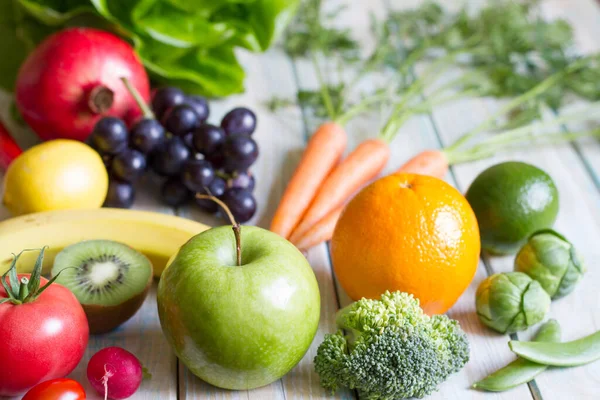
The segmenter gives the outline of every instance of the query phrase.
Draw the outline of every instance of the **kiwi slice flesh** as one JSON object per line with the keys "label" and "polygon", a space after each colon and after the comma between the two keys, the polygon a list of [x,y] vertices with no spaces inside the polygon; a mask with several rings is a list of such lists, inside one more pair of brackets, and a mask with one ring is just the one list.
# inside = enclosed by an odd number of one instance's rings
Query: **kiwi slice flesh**
{"label": "kiwi slice flesh", "polygon": [[70,245],[64,249],[56,256],[52,270],[52,276],[59,275],[56,282],[71,290],[83,307],[88,319],[90,333],[102,333],[110,331],[117,327],[129,319],[136,313],[143,303],[151,286],[153,274],[152,265],[147,257],[125,244],[108,240],[89,240]]}

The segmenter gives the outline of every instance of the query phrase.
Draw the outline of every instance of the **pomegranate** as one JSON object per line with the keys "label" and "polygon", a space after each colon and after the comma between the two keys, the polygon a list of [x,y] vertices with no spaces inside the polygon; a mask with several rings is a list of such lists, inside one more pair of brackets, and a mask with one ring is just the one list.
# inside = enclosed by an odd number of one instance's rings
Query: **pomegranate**
{"label": "pomegranate", "polygon": [[21,67],[18,74],[15,93],[17,106],[24,119],[42,140],[66,138],[84,141],[91,132],[96,122],[103,116],[108,115],[122,118],[130,125],[141,115],[141,111],[120,79],[126,77],[146,102],[150,99],[150,87],[147,74],[137,55],[129,44],[113,34],[100,30],[85,28],[71,28],[59,32],[47,38],[30,54]]}

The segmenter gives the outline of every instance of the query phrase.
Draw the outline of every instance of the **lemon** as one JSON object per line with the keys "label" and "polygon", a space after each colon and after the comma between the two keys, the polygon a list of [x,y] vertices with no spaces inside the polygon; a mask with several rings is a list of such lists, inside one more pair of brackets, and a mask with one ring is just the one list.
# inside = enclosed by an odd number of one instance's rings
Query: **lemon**
{"label": "lemon", "polygon": [[19,215],[50,210],[100,208],[105,200],[108,186],[108,176],[101,158],[92,148],[78,141],[60,139],[46,142],[35,146],[26,151],[13,161],[6,172],[4,179],[4,192],[3,203],[9,211],[15,215]]}

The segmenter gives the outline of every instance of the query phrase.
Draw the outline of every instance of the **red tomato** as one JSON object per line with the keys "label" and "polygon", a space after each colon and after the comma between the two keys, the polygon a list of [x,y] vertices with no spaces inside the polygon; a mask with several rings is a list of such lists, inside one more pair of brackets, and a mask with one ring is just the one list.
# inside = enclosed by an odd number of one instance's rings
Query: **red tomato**
{"label": "red tomato", "polygon": [[70,379],[61,378],[44,382],[37,385],[27,392],[27,393],[22,400],[86,400],[86,395],[84,389],[78,382]]}
{"label": "red tomato", "polygon": [[[68,375],[79,364],[88,343],[89,331],[87,320],[82,307],[72,293],[62,285],[53,283],[33,302],[17,305],[7,302],[0,304],[0,396],[17,396],[38,383]],[[7,297],[5,289],[0,284],[0,300]],[[41,278],[41,286],[45,285],[48,280]],[[29,274],[19,275],[19,279],[24,276],[29,278]]]}

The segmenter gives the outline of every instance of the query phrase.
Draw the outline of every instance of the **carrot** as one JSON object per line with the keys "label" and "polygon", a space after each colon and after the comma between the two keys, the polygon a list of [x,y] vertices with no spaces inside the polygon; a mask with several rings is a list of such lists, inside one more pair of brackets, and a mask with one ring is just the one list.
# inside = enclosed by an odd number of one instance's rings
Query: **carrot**
{"label": "carrot", "polygon": [[329,241],[331,239],[337,223],[345,206],[341,206],[329,213],[297,240],[296,242],[291,242],[299,249],[306,250],[323,242]]}
{"label": "carrot", "polygon": [[310,229],[319,229],[314,226],[331,212],[344,205],[349,198],[364,185],[379,174],[386,164],[390,155],[390,150],[387,142],[379,139],[368,139],[360,144],[349,156],[338,165],[322,184],[313,201],[300,222],[290,237],[291,242],[298,242]]}
{"label": "carrot", "polygon": [[320,126],[309,141],[301,160],[288,184],[271,223],[270,230],[287,239],[301,219],[323,182],[339,161],[345,149],[347,141],[347,135],[342,126],[334,122],[327,122]]}
{"label": "carrot", "polygon": [[4,169],[8,168],[9,164],[22,153],[21,149],[9,133],[0,120],[0,169]]}
{"label": "carrot", "polygon": [[[407,162],[394,173],[413,173],[433,176],[442,179],[448,171],[448,161],[444,152],[437,150],[430,150],[420,153]],[[344,207],[339,207],[328,214],[320,220],[311,228],[298,238],[292,238],[292,243],[300,249],[305,250],[324,242],[331,240],[338,219]]]}
{"label": "carrot", "polygon": [[410,173],[433,176],[442,180],[448,171],[449,165],[448,159],[444,151],[438,150],[427,150],[420,153],[402,165],[395,173]]}

